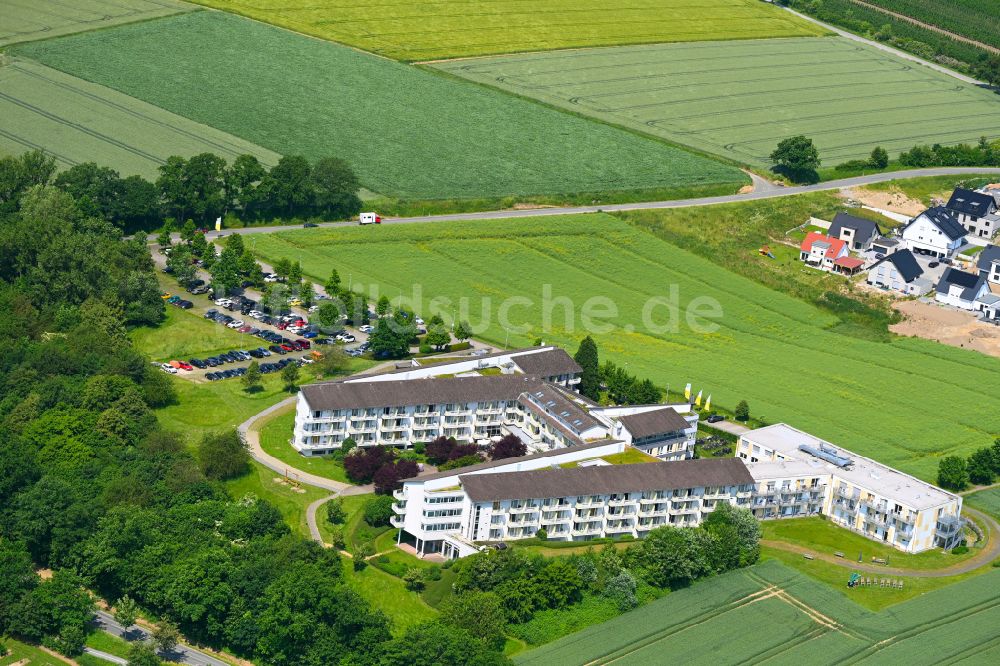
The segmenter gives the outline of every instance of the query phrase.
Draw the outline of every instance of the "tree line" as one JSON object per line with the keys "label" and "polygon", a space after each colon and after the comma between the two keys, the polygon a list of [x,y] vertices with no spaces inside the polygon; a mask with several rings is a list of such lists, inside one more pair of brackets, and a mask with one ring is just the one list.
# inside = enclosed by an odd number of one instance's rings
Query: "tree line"
{"label": "tree line", "polygon": [[441,605],[441,622],[463,628],[494,648],[501,649],[508,633],[523,639],[531,637],[528,623],[541,611],[571,607],[587,599],[605,599],[622,613],[663,594],[661,590],[682,588],[699,579],[755,563],[759,557],[760,525],[748,510],[720,503],[699,527],[664,526],[654,529],[642,540],[622,550],[610,543],[599,549],[591,548],[584,553],[561,557],[547,557],[528,553],[515,545],[503,550],[489,550],[447,564],[455,573],[454,596]]}
{"label": "tree line", "polygon": [[213,224],[217,217],[234,216],[244,222],[282,218],[346,219],[361,211],[360,184],[351,167],[340,158],[328,157],[312,162],[301,156],[283,156],[270,170],[253,155],[238,155],[230,165],[224,158],[209,152],[189,157],[171,156],[159,168],[159,176],[152,182],[138,175],[123,177],[115,169],[92,162],[77,164],[56,175],[55,159],[39,150],[0,159],[0,211],[9,206],[17,192],[32,184],[50,184],[72,195],[83,214],[104,219],[129,232],[154,230],[162,226],[178,232],[188,220],[200,226]]}
{"label": "tree line", "polygon": [[992,485],[1000,475],[1000,438],[996,438],[991,447],[981,447],[965,458],[958,456],[948,456],[942,459],[939,463],[937,482],[939,486],[948,490],[959,491],[966,489],[970,484],[983,485]]}
{"label": "tree line", "polygon": [[[129,328],[158,324],[165,314],[149,252],[141,240],[124,240],[122,230],[52,183],[52,162],[28,157],[16,179],[0,176],[0,345],[0,601],[0,634],[40,643],[71,656],[81,652],[97,595],[126,610],[131,604],[161,620],[163,640],[169,642],[173,625],[188,638],[263,664],[315,666],[346,663],[375,666],[415,663],[400,656],[419,644],[433,664],[436,655],[459,655],[452,663],[503,664],[506,660],[464,629],[439,623],[418,627],[394,639],[389,619],[346,585],[339,555],[291,532],[274,506],[252,495],[231,497],[223,481],[247,471],[247,451],[234,430],[211,433],[192,443],[160,425],[154,410],[176,401],[173,381],[131,345]],[[154,656],[137,648],[133,663],[156,663]],[[35,572],[42,567],[54,571],[45,581]]]}
{"label": "tree line", "polygon": [[[910,150],[899,153],[898,163],[903,166],[918,168],[938,166],[1000,166],[1000,140],[991,140],[982,136],[976,145],[962,144],[947,146],[939,144],[913,146]],[[821,164],[820,153],[810,138],[799,135],[781,141],[770,156],[775,172],[785,176],[794,182],[812,183],[819,180],[818,168]],[[839,171],[855,171],[868,169],[878,171],[888,168],[890,164],[889,152],[877,145],[867,159],[848,161],[837,165],[835,169]]]}

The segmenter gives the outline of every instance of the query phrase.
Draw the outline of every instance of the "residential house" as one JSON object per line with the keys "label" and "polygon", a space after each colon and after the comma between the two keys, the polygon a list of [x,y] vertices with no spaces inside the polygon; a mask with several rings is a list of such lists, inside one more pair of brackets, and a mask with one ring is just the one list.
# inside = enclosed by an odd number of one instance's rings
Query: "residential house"
{"label": "residential house", "polygon": [[859,260],[851,258],[848,251],[847,243],[843,240],[814,231],[808,233],[800,247],[800,259],[808,265],[818,269],[833,272],[843,272],[852,273],[858,270],[863,263]]}
{"label": "residential house", "polygon": [[1000,284],[1000,246],[988,245],[979,254],[977,258],[977,266],[980,276],[984,277],[991,283]]}
{"label": "residential house", "polygon": [[890,290],[906,295],[922,295],[928,292],[933,285],[929,280],[922,278],[923,270],[910,250],[906,249],[890,254],[873,265],[868,271],[867,284]]}
{"label": "residential house", "polygon": [[971,311],[981,310],[981,307],[977,306],[977,300],[990,293],[986,278],[980,275],[962,271],[949,266],[944,272],[936,287],[936,300],[940,302]]}
{"label": "residential house", "polygon": [[905,248],[898,238],[880,237],[872,242],[870,250],[877,254],[881,254],[887,256],[892,253]]}
{"label": "residential house", "polygon": [[840,212],[834,217],[827,235],[845,241],[852,250],[863,251],[870,249],[873,241],[880,237],[882,233],[876,222]]}
{"label": "residential house", "polygon": [[992,293],[987,293],[977,299],[976,304],[976,308],[982,312],[983,319],[992,322],[996,323],[1000,322],[1000,296]]}
{"label": "residential house", "polygon": [[983,238],[991,238],[1000,227],[1000,217],[997,202],[992,194],[963,188],[956,188],[947,204],[946,208],[956,213],[960,222],[969,234]]}
{"label": "residential house", "polygon": [[965,243],[966,230],[958,219],[958,213],[943,207],[934,207],[925,211],[913,219],[903,230],[901,236],[907,247],[916,253],[930,256],[951,258]]}

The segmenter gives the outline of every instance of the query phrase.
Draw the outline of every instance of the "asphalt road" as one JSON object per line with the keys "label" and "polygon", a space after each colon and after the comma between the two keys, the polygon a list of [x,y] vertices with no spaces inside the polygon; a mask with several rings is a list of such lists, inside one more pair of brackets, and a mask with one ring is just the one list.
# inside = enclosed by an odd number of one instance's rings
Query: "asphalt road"
{"label": "asphalt road", "polygon": [[[923,169],[913,169],[833,180],[811,185],[785,187],[757,186],[753,192],[711,197],[589,206],[559,207],[486,211],[466,213],[394,218],[383,218],[383,224],[398,224],[476,220],[507,219],[603,212],[616,212],[634,210],[681,208],[768,199],[812,192],[829,191],[878,183],[905,178],[954,175],[991,174],[1000,175],[1000,168],[980,167],[939,167]],[[276,225],[244,228],[226,229],[220,232],[211,231],[205,236],[209,240],[232,233],[247,234],[273,233],[297,228],[289,225]],[[321,228],[332,228],[359,225],[356,221],[321,223]],[[149,235],[149,241],[155,242],[156,235]]]}
{"label": "asphalt road", "polygon": [[[171,653],[158,652],[163,659],[179,663],[188,664],[192,666],[232,666],[227,662],[223,661],[191,647],[179,643]],[[118,637],[125,639],[126,629],[115,620],[111,614],[104,611],[98,610],[96,616],[95,623],[98,629]],[[128,636],[127,640],[131,641],[152,639],[150,633],[138,626],[134,625],[128,629]]]}

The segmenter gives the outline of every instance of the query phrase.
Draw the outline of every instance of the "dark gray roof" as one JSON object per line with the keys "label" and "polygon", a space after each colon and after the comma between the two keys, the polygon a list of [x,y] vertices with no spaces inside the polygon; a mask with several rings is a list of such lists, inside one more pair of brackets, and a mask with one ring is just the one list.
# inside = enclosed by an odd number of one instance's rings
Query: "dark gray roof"
{"label": "dark gray roof", "polygon": [[753,484],[753,478],[740,458],[710,458],[704,459],[669,462],[548,469],[518,472],[475,474],[459,476],[466,494],[475,502],[557,497],[565,497],[693,488],[708,486],[725,486]]}
{"label": "dark gray roof", "polygon": [[568,429],[572,435],[579,435],[585,430],[602,424],[582,407],[577,404],[552,384],[544,384],[525,392],[520,401],[540,415],[551,417],[548,420],[564,430]]}
{"label": "dark gray roof", "polygon": [[631,415],[621,416],[619,420],[634,438],[638,438],[682,431],[691,426],[675,409],[667,407]]}
{"label": "dark gray roof", "polygon": [[926,217],[933,223],[951,240],[956,240],[966,235],[966,231],[958,219],[958,215],[955,211],[939,206],[928,209],[921,214]]}
{"label": "dark gray roof", "polygon": [[545,385],[537,376],[512,374],[465,377],[445,377],[403,380],[368,381],[364,382],[333,382],[305,385],[300,388],[311,409],[324,410],[403,406],[423,404],[461,403],[500,400],[514,400],[524,392],[539,389]]}
{"label": "dark gray roof", "polygon": [[525,373],[539,376],[543,378],[566,374],[577,374],[583,371],[580,365],[564,350],[560,348],[554,348],[549,350],[532,353],[519,354],[511,360]]}
{"label": "dark gray roof", "polygon": [[856,230],[858,236],[865,238],[869,238],[881,235],[881,230],[875,221],[857,217],[846,213],[841,212],[836,214],[829,230],[829,235],[835,238],[840,238],[841,230],[844,227]]}
{"label": "dark gray roof", "polygon": [[609,445],[619,440],[603,440],[595,442],[569,447],[565,447],[514,458],[510,458],[476,464],[450,470],[437,472],[412,478],[407,480],[429,481],[456,475],[462,475],[512,464],[560,455],[570,451],[584,451]]}
{"label": "dark gray roof", "polygon": [[873,244],[888,248],[894,247],[900,244],[899,240],[895,238],[885,237],[879,237],[874,240]]}
{"label": "dark gray roof", "polygon": [[883,263],[888,262],[893,264],[905,283],[909,283],[922,275],[923,271],[909,248],[892,253],[872,266],[872,269]]}
{"label": "dark gray roof", "polygon": [[961,299],[969,301],[974,300],[986,280],[986,278],[977,274],[969,273],[950,267],[946,269],[936,287],[937,293],[947,293],[952,285],[963,288]]}
{"label": "dark gray roof", "polygon": [[1000,262],[1000,246],[989,245],[980,252],[977,261],[977,266],[979,270],[989,272],[993,263],[996,262]]}
{"label": "dark gray roof", "polygon": [[996,202],[992,195],[963,188],[956,188],[953,193],[946,206],[948,209],[976,217],[983,217],[996,210]]}

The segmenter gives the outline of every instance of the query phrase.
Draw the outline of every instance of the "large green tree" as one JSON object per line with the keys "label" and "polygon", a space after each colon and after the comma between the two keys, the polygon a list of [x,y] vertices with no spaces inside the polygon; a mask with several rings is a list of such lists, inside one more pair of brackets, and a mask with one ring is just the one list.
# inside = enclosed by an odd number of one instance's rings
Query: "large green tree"
{"label": "large green tree", "polygon": [[244,474],[249,470],[249,454],[239,434],[234,428],[218,433],[209,433],[203,436],[198,447],[198,459],[203,473],[209,478],[223,480],[235,478]]}
{"label": "large green tree", "polygon": [[817,149],[811,139],[801,135],[781,140],[770,156],[771,161],[775,163],[777,170],[783,173],[793,180],[802,181],[812,181],[818,178],[815,172],[821,164]]}
{"label": "large green tree", "polygon": [[589,334],[582,340],[574,357],[575,361],[582,367],[578,389],[581,394],[595,401],[600,399],[600,368],[597,344]]}

